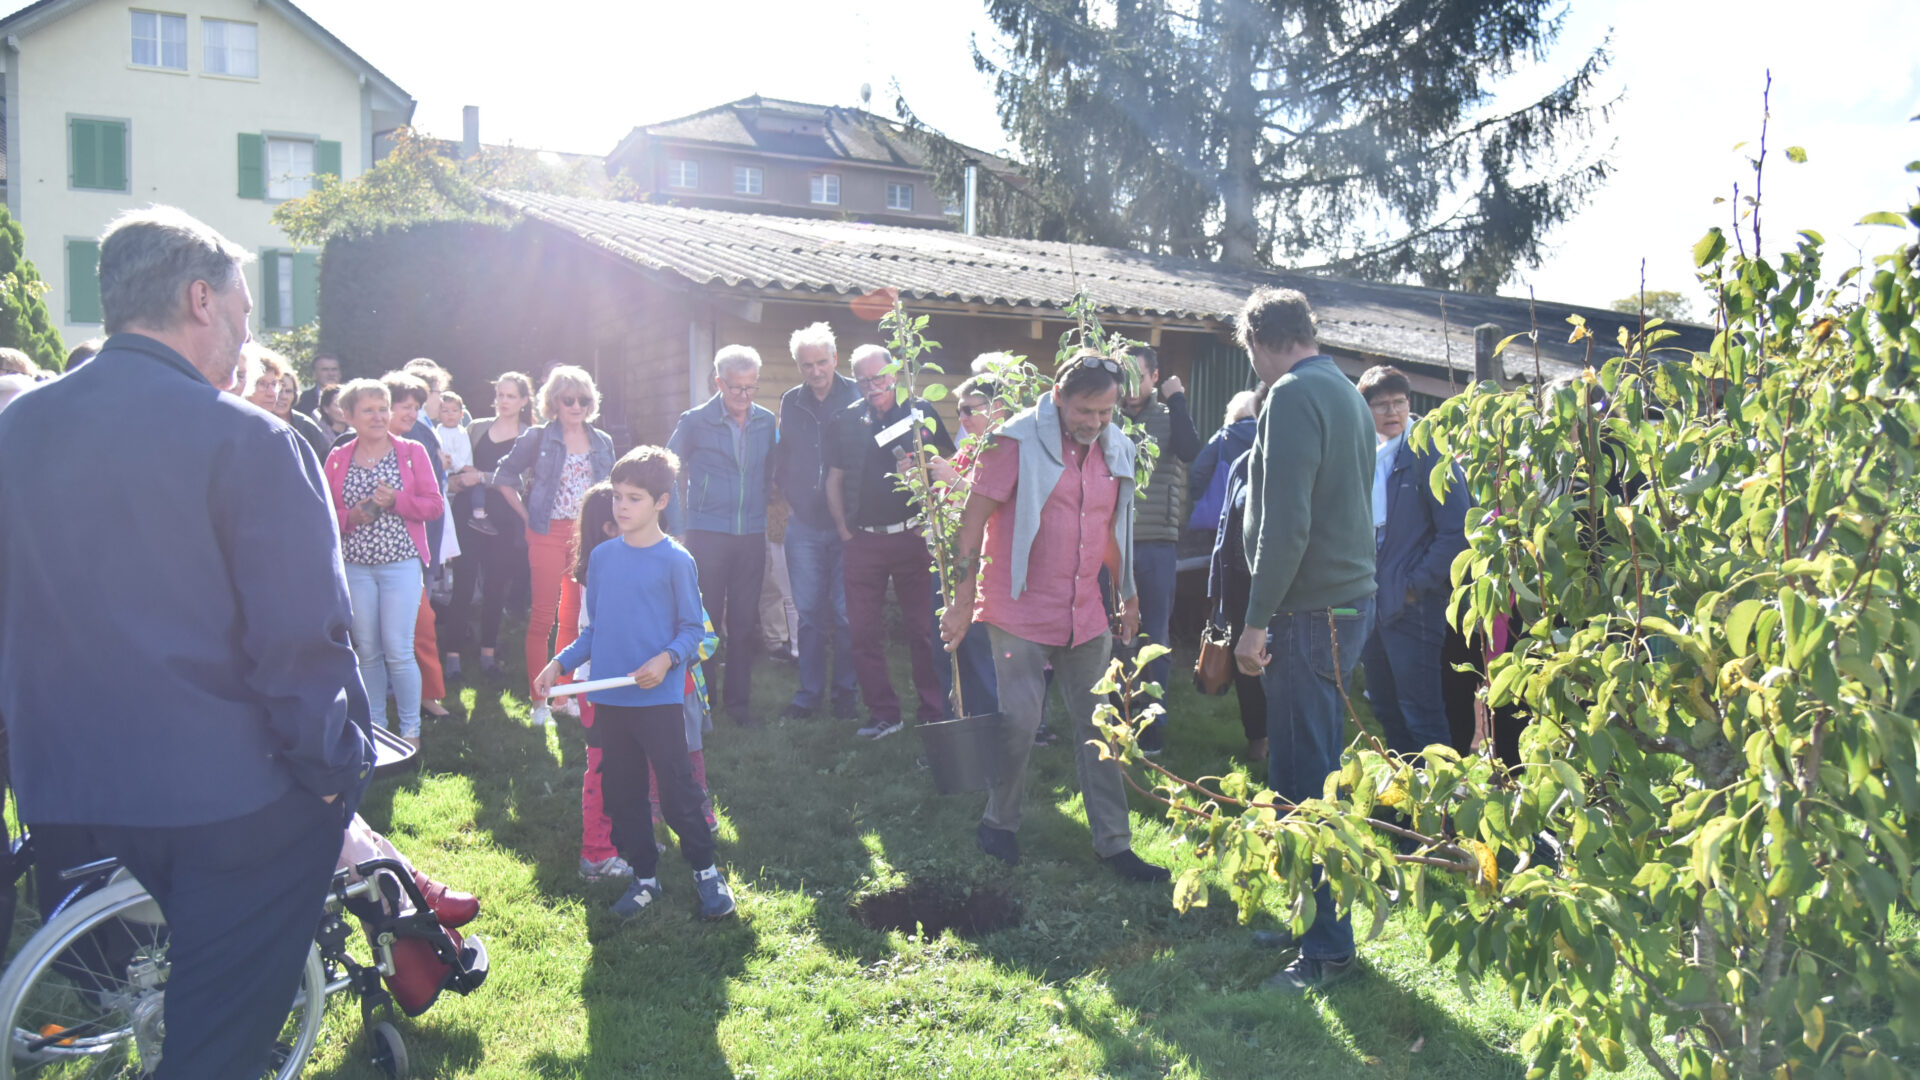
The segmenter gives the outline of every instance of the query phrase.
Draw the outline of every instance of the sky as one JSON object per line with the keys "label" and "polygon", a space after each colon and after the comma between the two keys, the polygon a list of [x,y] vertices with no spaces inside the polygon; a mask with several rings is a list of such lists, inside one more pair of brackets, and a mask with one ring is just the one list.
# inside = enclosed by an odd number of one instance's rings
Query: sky
{"label": "sky", "polygon": [[[1697,294],[1689,251],[1711,224],[1730,224],[1732,184],[1751,189],[1750,155],[1759,136],[1765,72],[1773,75],[1761,236],[1769,252],[1790,245],[1796,229],[1816,228],[1830,241],[1830,266],[1885,251],[1893,230],[1851,227],[1867,211],[1908,207],[1920,177],[1902,172],[1920,150],[1920,25],[1920,0],[1843,0],[1832,7],[1776,0],[1591,0],[1567,4],[1561,40],[1539,68],[1515,75],[1508,97],[1546,87],[1609,37],[1613,59],[1601,98],[1620,100],[1594,144],[1617,166],[1615,176],[1578,216],[1553,232],[1544,265],[1522,270],[1502,292],[1600,305],[1637,291],[1644,257],[1647,287]],[[301,7],[419,100],[415,123],[436,136],[459,137],[463,105],[478,105],[484,142],[605,155],[632,127],[683,115],[755,93],[825,104],[858,105],[863,83],[871,88],[873,111],[891,116],[896,85],[922,119],[965,143],[1004,152],[990,78],[973,69],[970,41],[993,48],[997,41],[980,0],[836,0],[825,4],[740,0],[718,3],[551,0],[535,7],[483,0],[295,0]],[[1787,162],[1788,145],[1806,149],[1806,164]]]}

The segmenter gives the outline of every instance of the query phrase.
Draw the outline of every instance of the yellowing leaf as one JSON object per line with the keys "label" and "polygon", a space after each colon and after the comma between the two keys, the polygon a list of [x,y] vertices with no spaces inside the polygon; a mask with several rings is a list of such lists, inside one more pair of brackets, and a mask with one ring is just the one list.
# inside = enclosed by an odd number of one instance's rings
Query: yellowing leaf
{"label": "yellowing leaf", "polygon": [[1824,1041],[1824,1013],[1820,1006],[1813,1005],[1803,1013],[1804,1031],[1802,1040],[1810,1049],[1818,1050]]}
{"label": "yellowing leaf", "polygon": [[1461,841],[1461,847],[1474,856],[1478,869],[1478,878],[1475,882],[1476,886],[1489,892],[1497,891],[1499,874],[1496,857],[1492,848],[1477,840],[1468,839]]}

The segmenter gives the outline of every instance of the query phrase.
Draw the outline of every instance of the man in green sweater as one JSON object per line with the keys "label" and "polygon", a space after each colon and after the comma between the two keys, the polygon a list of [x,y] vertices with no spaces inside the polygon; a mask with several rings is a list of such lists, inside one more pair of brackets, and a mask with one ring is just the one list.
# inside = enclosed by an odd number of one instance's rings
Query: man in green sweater
{"label": "man in green sweater", "polygon": [[[1315,319],[1305,296],[1294,290],[1262,288],[1250,297],[1238,318],[1238,337],[1260,379],[1271,385],[1253,445],[1243,535],[1251,577],[1245,631],[1234,653],[1241,673],[1262,676],[1268,702],[1269,784],[1282,799],[1295,801],[1320,796],[1326,776],[1337,769],[1343,747],[1347,712],[1344,695],[1373,623],[1375,552],[1371,496],[1376,444],[1368,405],[1332,359],[1318,352]],[[1297,994],[1347,975],[1357,967],[1350,918],[1336,915],[1330,891],[1323,882],[1315,893],[1316,914],[1293,963],[1263,984],[1269,988]]]}

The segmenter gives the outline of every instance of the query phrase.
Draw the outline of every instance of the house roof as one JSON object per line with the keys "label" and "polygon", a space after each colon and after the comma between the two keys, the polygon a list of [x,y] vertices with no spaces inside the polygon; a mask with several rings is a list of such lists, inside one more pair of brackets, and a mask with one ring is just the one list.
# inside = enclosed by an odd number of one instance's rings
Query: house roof
{"label": "house roof", "polygon": [[[263,4],[276,10],[289,22],[300,29],[343,63],[391,98],[395,110],[404,112],[409,120],[416,103],[409,94],[310,16],[289,0],[259,0]],[[0,19],[0,36],[12,34],[26,35],[60,18],[93,0],[38,0]]]}
{"label": "house roof", "polygon": [[[745,292],[810,292],[855,296],[891,286],[906,300],[961,302],[1020,314],[1057,315],[1082,289],[1111,313],[1228,327],[1250,291],[1264,284],[1300,289],[1315,306],[1322,344],[1368,356],[1472,372],[1476,324],[1498,323],[1504,336],[1530,328],[1529,301],[1293,273],[1238,270],[1202,261],[1146,254],[1129,250],[960,234],[954,232],[494,190],[487,197],[642,268],[694,284]],[[1536,304],[1543,372],[1547,377],[1579,370],[1588,346],[1567,344],[1567,315],[1581,314],[1595,335],[1593,360],[1617,354],[1617,328],[1637,324],[1637,317],[1597,308],[1542,301]],[[1534,377],[1532,346],[1505,352],[1506,377],[1517,380]],[[1712,331],[1683,325],[1679,347],[1705,349]]]}
{"label": "house roof", "polygon": [[[902,123],[856,108],[810,104],[755,95],[671,120],[633,128],[608,157],[617,158],[643,138],[704,144],[829,161],[844,161],[915,168],[926,168],[927,154]],[[989,168],[1012,173],[1014,164],[993,154],[968,148]]]}

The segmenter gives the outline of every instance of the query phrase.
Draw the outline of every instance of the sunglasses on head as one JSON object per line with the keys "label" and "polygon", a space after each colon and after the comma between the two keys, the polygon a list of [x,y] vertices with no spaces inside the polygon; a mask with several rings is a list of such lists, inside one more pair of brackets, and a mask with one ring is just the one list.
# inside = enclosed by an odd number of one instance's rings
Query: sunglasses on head
{"label": "sunglasses on head", "polygon": [[1090,354],[1081,357],[1075,362],[1075,366],[1089,368],[1102,368],[1116,376],[1122,375],[1123,370],[1119,362],[1112,358],[1095,354]]}
{"label": "sunglasses on head", "polygon": [[591,405],[592,401],[591,396],[562,395],[555,400],[563,407],[586,407]]}

